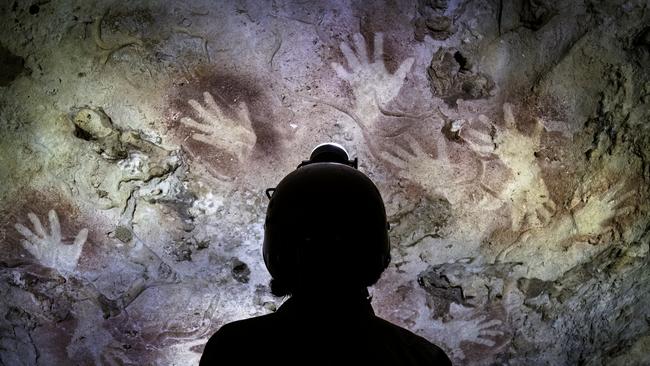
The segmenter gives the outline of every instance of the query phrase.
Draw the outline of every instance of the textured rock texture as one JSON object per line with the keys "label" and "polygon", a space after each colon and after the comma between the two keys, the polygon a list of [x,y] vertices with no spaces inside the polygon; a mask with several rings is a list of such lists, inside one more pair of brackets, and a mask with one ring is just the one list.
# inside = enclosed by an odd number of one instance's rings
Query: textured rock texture
{"label": "textured rock texture", "polygon": [[[260,250],[267,198],[263,195],[323,141],[335,141],[345,146],[380,188],[390,214],[393,262],[372,291],[376,313],[441,345],[458,365],[649,365],[650,323],[649,209],[650,181],[650,8],[645,0],[351,1],[173,1],[143,2],[62,0],[58,1],[2,1],[0,14],[0,365],[130,364],[195,365],[209,336],[226,322],[274,311],[283,300],[271,296]],[[322,294],[326,303],[337,294]]]}

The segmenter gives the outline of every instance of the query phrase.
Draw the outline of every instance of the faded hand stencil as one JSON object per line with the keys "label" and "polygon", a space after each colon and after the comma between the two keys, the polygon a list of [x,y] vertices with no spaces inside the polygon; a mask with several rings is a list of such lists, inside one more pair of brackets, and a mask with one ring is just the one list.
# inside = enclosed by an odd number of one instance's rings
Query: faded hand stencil
{"label": "faded hand stencil", "polygon": [[558,215],[553,209],[547,208],[541,211],[540,217],[544,219],[544,225],[540,227],[535,227],[522,231],[516,240],[498,254],[496,260],[502,262],[511,262],[518,261],[524,263],[528,267],[526,275],[544,280],[554,280],[576,265],[586,262],[606,247],[598,245],[600,240],[599,236],[611,229],[613,220],[631,213],[634,209],[633,204],[627,201],[635,194],[634,190],[626,191],[624,182],[619,182],[600,196],[592,196],[577,200],[569,211]]}
{"label": "faded hand stencil", "polygon": [[[383,33],[376,33],[374,38],[373,57],[369,56],[365,41],[362,35],[357,33],[353,36],[354,50],[346,43],[341,43],[340,48],[348,65],[347,69],[338,63],[331,63],[332,67],[340,78],[348,82],[353,91],[354,99],[351,109],[348,113],[362,129],[368,145],[375,158],[385,161],[397,167],[403,177],[422,186],[430,195],[441,195],[451,202],[458,202],[466,192],[459,192],[458,186],[472,183],[474,177],[469,177],[472,173],[449,161],[446,142],[443,136],[439,136],[435,142],[436,153],[435,157],[424,150],[421,143],[408,133],[403,134],[408,144],[408,149],[396,145],[389,149],[384,146],[375,149],[379,144],[377,137],[381,134],[377,125],[378,118],[383,115],[403,117],[423,118],[427,115],[410,116],[402,112],[389,112],[386,106],[397,97],[414,62],[414,57],[405,58],[393,75],[387,70],[383,58]],[[448,181],[454,183],[445,186],[435,185],[436,181]],[[433,179],[432,174],[438,177]]]}
{"label": "faded hand stencil", "polygon": [[224,113],[215,101],[212,95],[208,92],[203,92],[204,105],[193,99],[189,99],[188,103],[195,111],[198,115],[199,122],[193,118],[189,117],[183,117],[180,122],[197,132],[191,133],[191,138],[195,140],[215,147],[223,150],[237,157],[239,162],[243,162],[249,157],[257,139],[256,135],[253,131],[249,111],[247,106],[243,101],[235,107],[235,115],[231,117]]}
{"label": "faded hand stencil", "polygon": [[474,309],[466,308],[453,302],[450,306],[450,320],[445,321],[433,319],[430,323],[430,327],[419,330],[424,336],[440,344],[445,344],[450,351],[453,358],[460,360],[464,360],[467,358],[462,347],[463,343],[468,343],[488,347],[495,347],[496,341],[492,338],[504,336],[504,332],[498,329],[504,324],[500,319],[491,319],[484,315],[475,315],[476,311]]}
{"label": "faded hand stencil", "polygon": [[[479,304],[468,301],[464,306],[452,300],[449,304],[444,304],[438,300],[443,295],[433,296],[425,286],[417,286],[414,281],[403,284],[397,281],[400,272],[389,269],[377,286],[383,292],[374,294],[373,301],[381,305],[379,315],[391,321],[411,328],[420,335],[443,347],[452,359],[458,361],[467,359],[463,346],[470,348],[480,346],[482,350],[489,351],[498,344],[503,344],[505,332],[503,330],[504,322],[496,315],[489,311],[484,311],[488,303]],[[470,267],[466,264],[461,264],[463,273],[475,270],[477,266]],[[487,300],[484,296],[480,295],[474,300],[482,302]],[[481,287],[484,289],[493,284],[484,283]],[[461,289],[460,285],[454,284],[456,289]],[[451,281],[456,280],[451,273]],[[475,272],[466,276],[474,276]]]}
{"label": "faded hand stencil", "polygon": [[54,210],[49,210],[48,215],[50,226],[50,232],[48,233],[37,216],[31,212],[27,214],[33,226],[33,231],[19,223],[15,224],[15,228],[24,238],[21,242],[22,245],[40,264],[57,270],[63,274],[73,272],[76,267],[88,235],[88,231],[85,227],[77,234],[72,244],[67,244],[63,242],[61,234],[61,228],[58,216]]}
{"label": "faded hand stencil", "polygon": [[[380,151],[381,158],[398,168],[402,177],[421,186],[429,195],[440,195],[444,197],[452,204],[457,204],[464,198],[467,192],[459,187],[473,183],[475,179],[472,171],[467,171],[466,167],[450,162],[447,149],[447,144],[444,136],[438,135],[435,141],[436,157],[425,151],[418,139],[409,134],[403,136],[407,140],[409,150],[396,145],[389,151]],[[442,185],[438,182],[446,182]]]}
{"label": "faded hand stencil", "polygon": [[332,63],[331,66],[339,77],[348,83],[353,90],[354,100],[352,109],[348,112],[365,132],[376,133],[376,121],[389,102],[396,98],[404,84],[407,73],[411,70],[414,61],[414,57],[409,57],[402,62],[394,74],[390,73],[386,68],[383,58],[383,33],[375,33],[374,40],[373,55],[369,56],[364,37],[358,33],[353,35],[354,51],[345,41],[339,45],[347,63],[347,69],[338,63]]}
{"label": "faded hand stencil", "polygon": [[625,181],[621,181],[610,188],[600,196],[590,196],[577,200],[573,200],[575,204],[571,211],[575,233],[582,239],[590,240],[595,236],[601,233],[611,225],[611,219],[629,214],[634,211],[634,205],[628,200],[635,195],[636,190],[628,190],[627,186]]}
{"label": "faded hand stencil", "polygon": [[541,121],[537,119],[532,135],[528,136],[518,131],[511,105],[507,103],[503,105],[504,127],[499,127],[482,114],[478,118],[480,122],[494,132],[489,134],[468,128],[461,128],[460,135],[463,139],[478,156],[484,166],[486,160],[497,158],[501,160],[512,173],[512,178],[502,189],[497,192],[489,187],[484,187],[492,194],[496,193],[496,199],[502,203],[510,206],[511,214],[511,226],[514,231],[532,226],[539,226],[541,223],[544,206],[555,207],[554,203],[549,200],[549,194],[541,175],[541,171],[536,161],[535,153],[540,149],[540,139],[544,129]]}
{"label": "faded hand stencil", "polygon": [[429,338],[448,346],[456,360],[474,359],[480,354],[497,353],[512,341],[512,333],[508,326],[510,308],[516,293],[513,289],[516,283],[518,264],[507,263],[503,264],[493,264],[485,263],[479,258],[464,258],[430,266],[418,275],[418,284],[427,293],[426,306],[433,310],[429,320],[421,324],[431,324],[431,327],[422,327],[421,332]]}

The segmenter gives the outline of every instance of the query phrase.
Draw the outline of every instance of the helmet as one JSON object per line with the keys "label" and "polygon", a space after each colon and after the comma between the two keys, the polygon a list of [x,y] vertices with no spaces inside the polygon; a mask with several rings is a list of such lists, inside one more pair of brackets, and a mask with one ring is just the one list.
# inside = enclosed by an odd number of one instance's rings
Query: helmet
{"label": "helmet", "polygon": [[379,191],[372,181],[357,169],[357,160],[350,160],[344,148],[336,144],[328,143],[317,146],[312,152],[309,160],[302,162],[297,169],[286,176],[276,187],[266,190],[270,200],[267,210],[264,228],[263,256],[266,266],[274,280],[282,282],[288,288],[295,287],[297,280],[318,281],[343,281],[353,285],[369,286],[375,283],[390,261],[389,229],[384,204]]}

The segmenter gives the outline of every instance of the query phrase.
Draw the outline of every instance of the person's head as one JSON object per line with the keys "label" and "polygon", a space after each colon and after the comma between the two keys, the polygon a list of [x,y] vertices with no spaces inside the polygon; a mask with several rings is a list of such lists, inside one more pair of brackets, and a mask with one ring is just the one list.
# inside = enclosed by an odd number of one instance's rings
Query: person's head
{"label": "person's head", "polygon": [[266,214],[263,254],[265,263],[272,277],[271,290],[277,296],[309,292],[334,291],[353,291],[373,285],[390,262],[390,248],[385,208],[380,193],[374,184],[367,176],[356,169],[356,161],[352,162],[343,148],[332,144],[319,145],[312,153],[310,160],[303,162],[297,169],[286,176],[273,191]]}

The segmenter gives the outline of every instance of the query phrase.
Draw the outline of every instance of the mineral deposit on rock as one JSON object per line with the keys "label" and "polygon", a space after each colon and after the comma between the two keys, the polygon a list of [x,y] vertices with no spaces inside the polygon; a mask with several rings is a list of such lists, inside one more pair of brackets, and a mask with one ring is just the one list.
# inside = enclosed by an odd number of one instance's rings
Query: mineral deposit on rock
{"label": "mineral deposit on rock", "polygon": [[[275,311],[284,299],[273,297],[261,254],[267,188],[273,187],[320,143],[330,141],[343,145],[381,190],[391,225],[392,263],[371,291],[375,313],[440,345],[457,365],[650,365],[650,205],[650,15],[647,0],[359,1],[213,1],[203,0],[143,2],[64,0],[60,1],[0,1],[0,365],[197,365],[207,339],[225,323]],[[333,301],[337,294],[323,294],[323,301]]]}

